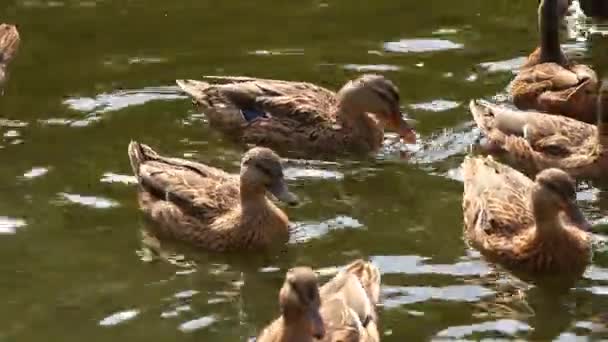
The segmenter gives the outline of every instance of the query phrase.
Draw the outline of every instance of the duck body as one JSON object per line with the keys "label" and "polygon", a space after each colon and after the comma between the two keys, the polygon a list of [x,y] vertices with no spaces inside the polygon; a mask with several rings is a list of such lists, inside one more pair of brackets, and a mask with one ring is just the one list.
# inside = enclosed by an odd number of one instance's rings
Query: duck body
{"label": "duck body", "polygon": [[464,236],[471,246],[477,249],[489,260],[500,264],[510,270],[532,274],[565,274],[579,276],[583,273],[591,258],[590,237],[586,231],[590,227],[578,209],[573,203],[575,198],[574,181],[562,171],[557,169],[549,169],[544,171],[533,181],[518,171],[495,161],[490,157],[467,157],[463,164],[464,189],[463,200],[464,222]]}
{"label": "duck body", "polygon": [[569,116],[585,122],[594,122],[596,117],[595,112],[595,102],[599,86],[597,74],[588,66],[574,63],[568,60],[561,49],[559,39],[559,31],[560,21],[563,17],[568,3],[560,0],[541,0],[539,8],[539,18],[540,46],[528,58],[511,84],[509,90],[516,108],[527,110],[536,110],[548,113]]}
{"label": "duck body", "polygon": [[206,114],[212,126],[224,132],[234,139],[243,143],[269,147],[282,152],[297,156],[315,156],[328,157],[347,154],[365,154],[375,152],[382,146],[386,121],[405,134],[410,141],[416,138],[401,116],[398,103],[399,97],[397,88],[382,76],[374,75],[366,75],[347,84],[339,94],[310,83],[240,77],[207,77],[213,84],[205,81],[177,80],[178,85],[193,98],[193,102]]}
{"label": "duck body", "polygon": [[[321,341],[341,341],[348,342],[379,341],[377,326],[377,315],[375,309],[379,299],[380,281],[380,272],[373,264],[358,259],[350,264],[319,289],[316,284],[303,287],[302,281],[292,275],[293,271],[289,272],[279,296],[282,312],[282,316],[265,328],[256,341],[261,342],[285,342],[300,341],[304,342]],[[297,295],[293,297],[293,292],[310,293],[319,293],[308,297],[318,296],[319,300],[309,300]],[[313,271],[308,269],[308,274]]]}
{"label": "duck body", "polygon": [[[251,180],[246,180],[247,174],[241,176],[229,174],[219,169],[182,159],[162,157],[146,145],[131,141],[128,152],[132,167],[139,184],[138,199],[140,207],[148,217],[158,224],[160,232],[173,238],[191,243],[205,249],[218,252],[262,248],[277,242],[285,242],[288,237],[288,217],[265,196],[265,188]],[[251,150],[247,152],[254,161],[261,154],[271,159],[276,157],[272,151],[266,150]],[[285,197],[294,196],[286,192]],[[278,190],[285,192],[286,188]]]}
{"label": "duck body", "polygon": [[526,169],[530,173],[534,174],[548,168],[560,168],[574,177],[599,178],[608,170],[608,155],[605,147],[608,142],[607,126],[601,123],[597,126],[566,117],[537,112],[520,111],[485,102],[473,100],[470,104],[470,109],[476,123],[492,145],[512,163]]}

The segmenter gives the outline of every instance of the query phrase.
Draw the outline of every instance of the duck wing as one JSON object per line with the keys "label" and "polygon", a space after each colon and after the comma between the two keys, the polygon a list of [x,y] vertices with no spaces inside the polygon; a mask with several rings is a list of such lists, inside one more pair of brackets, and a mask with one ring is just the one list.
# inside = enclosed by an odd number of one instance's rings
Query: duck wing
{"label": "duck wing", "polygon": [[491,249],[488,245],[494,243],[492,237],[500,239],[507,239],[524,229],[528,229],[535,223],[529,205],[532,181],[524,175],[518,171],[495,161],[490,157],[467,157],[463,163],[464,192],[463,197],[463,205],[465,228],[469,240],[482,249]]}
{"label": "duck wing", "polygon": [[129,156],[133,170],[142,191],[159,201],[164,201],[180,208],[185,213],[203,222],[214,219],[238,205],[239,201],[239,182],[237,178],[218,169],[201,164],[177,158],[168,158],[160,156],[153,150],[149,146],[135,142],[131,142],[128,149]]}
{"label": "duck wing", "polygon": [[321,314],[326,324],[326,341],[378,341],[376,305],[379,299],[380,281],[380,273],[376,266],[362,260],[357,260],[350,264],[332,279],[321,287],[320,292],[322,303]]}

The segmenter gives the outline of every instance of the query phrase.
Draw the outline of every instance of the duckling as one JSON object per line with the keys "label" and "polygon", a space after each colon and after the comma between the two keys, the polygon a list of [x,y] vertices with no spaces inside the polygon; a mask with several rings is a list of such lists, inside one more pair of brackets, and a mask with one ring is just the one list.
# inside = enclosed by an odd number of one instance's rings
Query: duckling
{"label": "duckling", "polygon": [[379,299],[380,273],[378,269],[370,263],[362,260],[356,260],[319,289],[315,273],[309,267],[297,267],[287,272],[286,278],[279,294],[279,302],[281,310],[281,316],[264,329],[258,338],[257,342],[306,342],[315,340],[326,341],[361,342],[379,341],[379,336],[377,328],[377,315],[375,309]]}
{"label": "duckling", "polygon": [[591,178],[601,178],[608,170],[608,123],[604,123],[603,117],[608,109],[608,82],[603,81],[600,89],[600,93],[596,100],[597,126],[566,117],[534,112],[524,112],[480,101],[471,100],[470,109],[475,121],[496,151],[505,154],[510,161],[525,168],[531,173],[535,173],[545,169],[554,167],[559,168],[573,176]]}
{"label": "duckling", "polygon": [[539,7],[539,17],[540,47],[533,52],[511,84],[510,91],[515,106],[524,110],[533,109],[553,114],[565,115],[586,122],[595,122],[595,98],[599,87],[597,75],[591,68],[585,65],[576,64],[568,60],[561,49],[559,38],[559,25],[568,3],[563,0],[541,0]]}
{"label": "duckling", "polygon": [[310,83],[241,77],[215,77],[209,76],[205,78],[225,84],[211,84],[207,82],[190,80],[176,80],[181,89],[193,98],[193,102],[205,112],[211,125],[219,129],[238,141],[249,144],[269,147],[293,156],[308,157],[333,157],[346,154],[365,154],[377,152],[382,145],[385,126],[398,132],[407,143],[414,143],[416,139],[414,131],[402,116],[399,105],[399,90],[394,84],[383,76],[367,74],[349,82],[336,93]]}
{"label": "duckling", "polygon": [[575,203],[576,195],[574,180],[565,172],[555,168],[543,170],[533,181],[515,169],[497,162],[490,157],[467,157],[463,163],[464,192],[463,197],[464,225],[464,234],[471,246],[477,249],[490,261],[498,263],[511,270],[533,274],[563,274],[579,276],[583,273],[591,258],[591,238],[587,232],[591,227]]}
{"label": "duckling", "polygon": [[224,252],[222,251],[253,249],[266,247],[275,242],[285,242],[289,236],[287,215],[270,201],[266,196],[266,192],[270,192],[278,199],[291,205],[297,204],[297,197],[288,191],[279,156],[268,148],[254,148],[245,153],[242,159],[240,175],[233,175],[216,168],[182,159],[162,157],[148,146],[133,141],[129,144],[128,153],[131,165],[139,184],[138,198],[140,207],[146,215],[158,224],[161,233],[211,251]]}
{"label": "duckling", "polygon": [[14,58],[17,52],[20,42],[20,37],[16,26],[7,24],[0,24],[0,87],[2,87],[6,81],[7,75],[7,68],[10,61]]}

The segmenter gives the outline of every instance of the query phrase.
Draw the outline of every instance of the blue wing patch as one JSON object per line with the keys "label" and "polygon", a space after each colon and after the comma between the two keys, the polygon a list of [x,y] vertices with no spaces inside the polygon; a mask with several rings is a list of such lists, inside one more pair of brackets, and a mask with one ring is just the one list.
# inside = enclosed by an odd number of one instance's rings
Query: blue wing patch
{"label": "blue wing patch", "polygon": [[241,109],[241,112],[243,116],[247,122],[250,122],[258,118],[265,117],[263,118],[267,117],[266,113],[255,109]]}

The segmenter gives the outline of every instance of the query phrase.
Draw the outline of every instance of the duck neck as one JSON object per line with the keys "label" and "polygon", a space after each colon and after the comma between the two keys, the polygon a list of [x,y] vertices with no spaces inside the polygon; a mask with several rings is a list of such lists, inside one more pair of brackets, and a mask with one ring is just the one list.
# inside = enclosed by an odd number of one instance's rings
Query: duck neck
{"label": "duck neck", "polygon": [[241,207],[243,216],[257,216],[264,214],[268,205],[266,197],[266,191],[264,186],[260,184],[245,182],[242,176],[241,181],[240,191]]}
{"label": "duck neck", "polygon": [[365,141],[369,144],[375,147],[382,143],[382,139],[384,130],[381,122],[363,111],[351,108],[348,105],[340,104],[337,115],[340,123],[348,129],[351,135],[362,141]]}
{"label": "duck neck", "polygon": [[282,341],[289,342],[312,342],[313,340],[310,334],[310,322],[307,321],[302,314],[295,313],[291,314],[285,313],[283,315],[283,332]]}
{"label": "duck neck", "polygon": [[539,7],[539,22],[540,44],[540,63],[556,63],[561,64],[565,63],[565,58],[562,53],[559,38],[559,31],[560,17],[559,17],[557,0],[541,0],[541,4]]}
{"label": "duck neck", "polygon": [[562,223],[559,217],[559,212],[556,206],[551,202],[547,200],[549,195],[537,184],[532,197],[532,210],[536,224],[536,235],[546,241],[550,240],[560,234],[555,234],[563,228]]}

